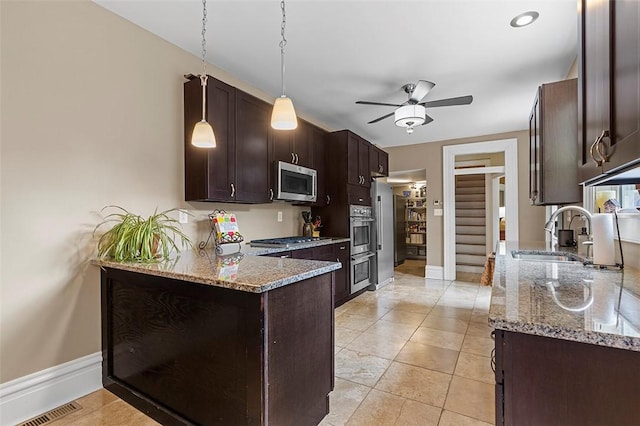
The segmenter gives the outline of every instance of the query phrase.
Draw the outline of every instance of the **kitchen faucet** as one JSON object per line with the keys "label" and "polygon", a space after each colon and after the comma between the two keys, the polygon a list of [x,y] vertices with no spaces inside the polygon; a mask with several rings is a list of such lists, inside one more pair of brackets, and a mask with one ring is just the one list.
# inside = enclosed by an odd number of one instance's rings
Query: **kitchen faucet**
{"label": "kitchen faucet", "polygon": [[[551,234],[553,240],[553,231],[555,220],[559,215],[565,211],[572,210],[576,210],[582,213],[586,219],[588,223],[588,228],[589,240],[591,240],[592,234],[592,214],[587,210],[579,206],[565,206],[559,208],[552,213],[549,219],[545,224],[544,229]],[[588,256],[588,252],[587,250],[587,258]]]}

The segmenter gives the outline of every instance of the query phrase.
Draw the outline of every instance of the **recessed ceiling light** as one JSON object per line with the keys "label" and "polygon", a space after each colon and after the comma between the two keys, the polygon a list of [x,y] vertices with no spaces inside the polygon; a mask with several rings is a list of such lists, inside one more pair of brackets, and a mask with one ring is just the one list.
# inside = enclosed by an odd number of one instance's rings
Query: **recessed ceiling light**
{"label": "recessed ceiling light", "polygon": [[534,11],[530,11],[521,14],[515,17],[511,20],[510,25],[515,28],[523,27],[528,25],[534,22],[539,17],[539,13]]}

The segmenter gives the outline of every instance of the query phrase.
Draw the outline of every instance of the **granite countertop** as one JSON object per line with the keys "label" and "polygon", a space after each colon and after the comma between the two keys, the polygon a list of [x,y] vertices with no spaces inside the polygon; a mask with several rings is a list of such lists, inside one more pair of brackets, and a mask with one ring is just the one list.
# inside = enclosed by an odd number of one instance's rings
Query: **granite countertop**
{"label": "granite countertop", "polygon": [[260,293],[340,269],[342,265],[338,262],[266,257],[260,255],[337,243],[350,240],[339,238],[300,244],[287,248],[253,248],[243,244],[241,253],[227,256],[217,256],[212,248],[187,250],[176,254],[168,261],[154,264],[132,263],[124,263],[107,260],[94,259],[91,263],[103,267],[124,270],[237,290],[249,292]]}
{"label": "granite countertop", "polygon": [[623,270],[613,269],[604,270],[574,262],[557,263],[516,259],[511,256],[512,250],[546,251],[544,242],[507,243],[498,245],[496,256],[489,320],[489,324],[496,329],[525,333],[635,351],[640,351],[640,270],[627,267]]}

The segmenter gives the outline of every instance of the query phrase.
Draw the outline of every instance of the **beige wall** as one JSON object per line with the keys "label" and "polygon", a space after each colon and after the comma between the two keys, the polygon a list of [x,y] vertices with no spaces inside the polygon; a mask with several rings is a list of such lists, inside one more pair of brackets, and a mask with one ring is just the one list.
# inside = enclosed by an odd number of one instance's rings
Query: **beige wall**
{"label": "beige wall", "polygon": [[[1,31],[1,209],[0,383],[100,351],[99,269],[86,263],[95,251],[91,231],[100,218],[97,212],[105,205],[116,204],[145,215],[157,208],[185,207],[197,216],[185,229],[196,243],[207,235],[206,214],[217,207],[237,213],[241,230],[247,239],[300,233],[300,209],[283,203],[259,206],[198,203],[188,204],[183,201],[183,119],[182,96],[183,74],[200,72],[200,59],[86,0],[29,2],[0,1]],[[271,102],[269,96],[222,72],[209,67],[210,74]],[[284,212],[284,222],[276,222],[277,211]]]}
{"label": "beige wall", "polygon": [[390,171],[399,171],[426,168],[428,214],[427,221],[427,252],[428,264],[434,266],[443,266],[443,217],[436,217],[433,213],[434,207],[433,200],[443,201],[442,158],[442,146],[504,139],[517,138],[518,142],[519,230],[519,237],[521,241],[530,240],[544,240],[543,232],[545,208],[531,206],[528,199],[528,174],[529,166],[528,131],[522,131],[471,138],[442,141],[390,148],[385,150],[389,153]]}

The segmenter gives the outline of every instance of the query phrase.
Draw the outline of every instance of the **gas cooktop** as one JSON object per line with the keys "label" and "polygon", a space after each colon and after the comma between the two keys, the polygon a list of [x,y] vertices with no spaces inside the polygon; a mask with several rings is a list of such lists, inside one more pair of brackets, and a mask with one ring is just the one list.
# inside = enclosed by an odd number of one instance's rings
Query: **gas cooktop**
{"label": "gas cooktop", "polygon": [[253,247],[267,247],[286,248],[296,244],[318,241],[327,238],[319,237],[313,237],[293,236],[289,237],[266,239],[253,240],[248,244]]}

